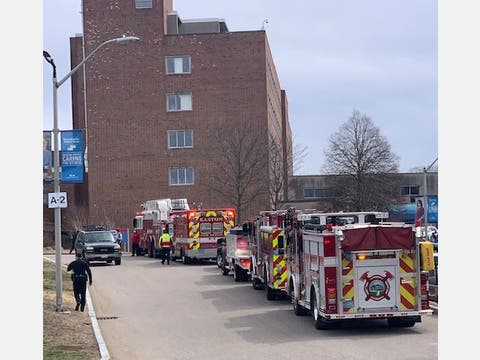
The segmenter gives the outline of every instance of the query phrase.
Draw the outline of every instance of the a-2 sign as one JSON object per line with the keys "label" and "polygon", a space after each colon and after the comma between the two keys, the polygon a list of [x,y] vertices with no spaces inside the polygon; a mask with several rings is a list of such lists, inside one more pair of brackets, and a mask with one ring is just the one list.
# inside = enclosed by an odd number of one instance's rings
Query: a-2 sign
{"label": "a-2 sign", "polygon": [[66,208],[67,206],[67,193],[65,192],[60,192],[56,193],[48,193],[48,207],[51,208]]}

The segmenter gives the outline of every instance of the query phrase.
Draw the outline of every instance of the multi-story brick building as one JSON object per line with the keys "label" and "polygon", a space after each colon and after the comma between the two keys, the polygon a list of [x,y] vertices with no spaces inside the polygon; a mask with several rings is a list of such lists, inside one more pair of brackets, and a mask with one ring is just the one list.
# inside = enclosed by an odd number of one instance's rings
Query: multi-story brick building
{"label": "multi-story brick building", "polygon": [[[215,186],[223,186],[217,180],[234,176],[224,163],[230,161],[225,144],[234,136],[241,137],[243,132],[256,141],[244,143],[244,147],[258,146],[257,161],[267,163],[271,156],[272,142],[285,157],[291,157],[292,137],[288,116],[286,92],[281,88],[265,30],[231,32],[223,19],[183,20],[174,9],[172,0],[83,0],[84,35],[71,38],[71,62],[73,67],[82,60],[84,45],[85,57],[104,41],[124,35],[140,37],[140,41],[126,45],[111,44],[86,62],[85,80],[86,95],[84,99],[83,71],[79,71],[72,78],[73,129],[84,129],[88,154],[88,171],[83,184],[76,185],[69,212],[83,206],[87,208],[91,222],[102,222],[106,217],[118,227],[131,227],[131,220],[143,201],[158,198],[187,198],[190,204],[201,204],[205,207],[235,206],[234,201],[216,191]],[[254,183],[255,191],[253,198],[245,207],[242,216],[247,217],[270,207],[270,180],[273,176],[270,166],[261,166]],[[282,176],[286,179],[292,172],[290,163],[286,161],[280,165]],[[286,199],[287,191],[286,186],[281,193]]]}

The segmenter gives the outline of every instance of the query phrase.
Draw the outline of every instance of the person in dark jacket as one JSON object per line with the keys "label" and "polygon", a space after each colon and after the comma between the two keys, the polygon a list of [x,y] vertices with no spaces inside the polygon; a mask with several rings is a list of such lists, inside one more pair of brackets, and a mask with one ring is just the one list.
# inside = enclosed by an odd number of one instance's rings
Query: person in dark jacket
{"label": "person in dark jacket", "polygon": [[75,311],[81,310],[83,312],[85,307],[86,301],[86,296],[87,280],[91,286],[92,284],[92,273],[90,269],[89,265],[86,261],[81,258],[81,254],[79,252],[76,256],[76,260],[72,261],[68,266],[66,271],[73,271],[71,276],[73,283],[73,287],[76,304]]}
{"label": "person in dark jacket", "polygon": [[76,238],[79,232],[78,229],[72,236],[71,248],[69,252],[70,255],[75,249]]}

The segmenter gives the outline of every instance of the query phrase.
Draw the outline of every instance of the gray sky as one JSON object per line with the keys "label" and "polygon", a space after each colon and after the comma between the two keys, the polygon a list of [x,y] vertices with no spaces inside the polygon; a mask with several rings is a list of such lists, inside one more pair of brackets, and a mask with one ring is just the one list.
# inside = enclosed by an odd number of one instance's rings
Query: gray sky
{"label": "gray sky", "polygon": [[[369,116],[388,140],[394,153],[400,157],[400,171],[409,171],[413,168],[427,166],[438,157],[437,40],[437,0],[412,0],[396,1],[374,0],[326,0],[308,1],[248,0],[236,1],[214,0],[174,0],[174,7],[182,19],[203,18],[224,18],[230,31],[259,30],[266,18],[265,28],[282,88],[286,90],[289,104],[289,117],[295,143],[307,148],[308,152],[296,174],[319,174],[325,161],[323,153],[329,138],[349,117],[355,109]],[[69,72],[69,37],[82,32],[81,15],[81,0],[44,0],[44,47],[53,57],[57,66],[59,79]],[[59,88],[59,129],[71,129],[71,97],[70,80]],[[51,67],[44,62],[44,130],[50,130],[53,123],[51,85]]]}

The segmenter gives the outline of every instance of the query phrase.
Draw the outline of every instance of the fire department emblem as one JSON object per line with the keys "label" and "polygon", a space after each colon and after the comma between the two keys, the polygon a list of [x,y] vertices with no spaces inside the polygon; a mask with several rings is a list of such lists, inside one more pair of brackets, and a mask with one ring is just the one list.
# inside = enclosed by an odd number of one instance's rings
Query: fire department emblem
{"label": "fire department emblem", "polygon": [[371,300],[378,301],[385,299],[390,300],[389,294],[390,288],[390,281],[395,277],[389,272],[385,270],[385,276],[381,276],[377,274],[370,277],[368,276],[368,272],[365,272],[359,279],[365,282],[364,289],[366,296],[365,301]]}

